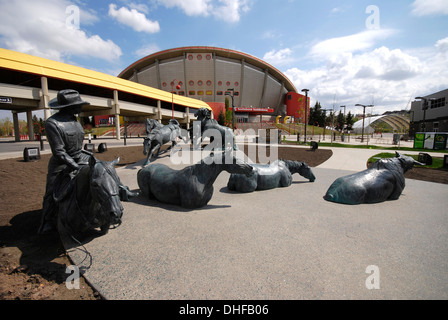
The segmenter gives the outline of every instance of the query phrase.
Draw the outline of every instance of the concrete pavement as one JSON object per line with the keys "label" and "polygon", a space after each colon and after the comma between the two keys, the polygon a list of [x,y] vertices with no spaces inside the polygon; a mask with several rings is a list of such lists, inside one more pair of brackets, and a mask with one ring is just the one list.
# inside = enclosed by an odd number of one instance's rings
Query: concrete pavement
{"label": "concrete pavement", "polygon": [[[43,145],[43,151],[41,148],[41,141],[25,141],[15,142],[10,138],[0,138],[0,160],[19,157],[23,157],[23,152],[25,148],[30,147],[35,147],[39,148],[40,154],[51,154],[51,150],[48,142],[44,138]],[[134,138],[126,138],[126,146],[124,139],[118,140],[111,138],[107,138],[91,139],[91,143],[95,144],[96,149],[100,143],[106,143],[108,148],[120,147],[129,146],[142,146],[143,140],[142,138],[132,137]],[[83,143],[89,143],[89,139],[85,139]]]}
{"label": "concrete pavement", "polygon": [[[106,235],[84,243],[82,247],[68,241],[64,242],[70,258],[84,270],[86,279],[107,299],[191,299],[195,300],[216,299],[284,299],[288,300],[307,299],[448,299],[448,246],[447,185],[411,180],[406,181],[406,187],[399,200],[370,205],[347,206],[328,202],[322,198],[330,184],[337,178],[353,172],[339,169],[348,165],[348,159],[332,162],[337,168],[326,168],[325,164],[313,169],[317,179],[313,184],[296,175],[291,187],[243,194],[231,192],[226,188],[229,173],[223,172],[214,183],[214,195],[206,208],[187,210],[176,206],[163,204],[140,196],[123,203],[125,210],[123,224]],[[138,190],[136,178],[141,162],[117,170],[121,180],[133,190]],[[366,283],[372,271],[368,268],[378,268],[379,289],[369,289]],[[367,159],[351,162],[351,168],[360,169]],[[364,158],[367,154],[355,156],[358,149],[352,149],[351,159]],[[156,161],[173,166],[167,156]],[[336,152],[333,157],[343,154]]]}
{"label": "concrete pavement", "polygon": [[[243,299],[284,299],[288,300],[309,299],[448,299],[448,216],[446,212],[448,185],[407,179],[404,191],[399,200],[375,204],[354,206],[340,205],[322,200],[326,190],[336,178],[364,169],[367,159],[382,150],[333,148],[333,157],[313,170],[317,178],[312,184],[296,174],[290,187],[244,194],[230,192],[226,187],[229,174],[224,171],[214,183],[214,196],[205,208],[189,210],[152,201],[140,196],[123,203],[125,210],[122,225],[104,236],[92,239],[81,246],[65,238],[64,242],[70,259],[81,268],[86,279],[107,299]],[[120,179],[133,190],[138,190],[136,177],[143,161],[117,169]],[[0,153],[22,157],[25,143],[13,144],[0,144]],[[370,270],[377,270],[379,289],[369,289],[367,284]],[[166,154],[156,161],[181,169],[186,164],[174,166]],[[106,140],[108,147],[122,146],[124,141]],[[128,139],[127,145],[141,145],[141,139]]]}

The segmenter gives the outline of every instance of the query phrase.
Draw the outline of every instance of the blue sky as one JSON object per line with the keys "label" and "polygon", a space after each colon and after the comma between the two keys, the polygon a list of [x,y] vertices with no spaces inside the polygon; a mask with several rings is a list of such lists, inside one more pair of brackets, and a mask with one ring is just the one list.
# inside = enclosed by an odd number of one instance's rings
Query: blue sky
{"label": "blue sky", "polygon": [[[299,90],[308,87],[312,105],[318,100],[326,109],[347,105],[347,111],[361,112],[354,104],[375,104],[374,113],[410,108],[410,99],[448,88],[448,0],[341,1],[257,0],[78,0],[0,0],[0,47],[31,54],[115,75],[138,59],[157,51],[184,46],[214,46],[242,51],[264,60],[286,74]],[[0,112],[1,119],[6,112]]]}

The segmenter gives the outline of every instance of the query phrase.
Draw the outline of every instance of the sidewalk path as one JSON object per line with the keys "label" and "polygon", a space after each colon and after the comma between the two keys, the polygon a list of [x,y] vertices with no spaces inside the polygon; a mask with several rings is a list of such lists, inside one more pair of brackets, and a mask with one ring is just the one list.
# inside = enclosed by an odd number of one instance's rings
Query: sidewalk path
{"label": "sidewalk path", "polygon": [[[353,171],[359,171],[367,169],[367,162],[369,158],[377,154],[385,152],[388,153],[395,153],[391,150],[371,149],[348,148],[332,147],[322,147],[322,149],[331,149],[333,153],[332,157],[317,167],[321,168],[342,170]],[[403,154],[414,155],[421,153],[416,151],[397,151]],[[443,154],[439,153],[431,152],[424,152],[429,154],[434,157],[443,157]]]}
{"label": "sidewalk path", "polygon": [[[399,200],[369,205],[350,206],[327,202],[322,198],[328,187],[337,178],[351,172],[318,167],[313,169],[317,179],[313,184],[296,175],[290,187],[243,194],[227,191],[228,172],[222,173],[215,182],[213,197],[206,207],[194,210],[163,204],[140,196],[123,203],[125,210],[122,225],[103,236],[86,243],[81,247],[67,241],[65,245],[72,260],[85,270],[85,278],[107,299],[191,299],[195,300],[216,299],[293,299],[448,299],[448,293],[448,246],[447,185],[407,179],[405,190]],[[141,163],[117,169],[121,180],[133,190],[138,188],[136,177]],[[379,268],[380,290],[366,289],[367,268],[372,265]],[[169,164],[169,157],[161,157],[158,162]]]}
{"label": "sidewalk path", "polygon": [[[23,157],[23,153],[25,148],[30,147],[38,147],[41,155],[46,154],[50,154],[51,150],[48,141],[45,140],[43,144],[44,150],[41,150],[41,146],[40,141],[26,141],[14,142],[10,139],[0,139],[0,160],[11,158]],[[126,146],[124,140],[125,139],[118,140],[111,138],[101,138],[99,139],[91,139],[91,143],[95,144],[95,148],[99,148],[98,147],[100,143],[106,143],[108,148],[131,146],[143,146],[143,138],[126,138]],[[84,139],[84,144],[89,143],[88,139]]]}
{"label": "sidewalk path", "polygon": [[[322,198],[329,186],[337,178],[365,168],[366,159],[382,150],[331,148],[334,154],[328,161],[313,169],[317,180],[312,184],[296,174],[290,187],[243,194],[231,192],[226,188],[229,173],[223,172],[215,182],[213,198],[205,208],[190,210],[149,200],[142,195],[122,204],[125,209],[122,225],[105,235],[79,245],[65,239],[64,245],[72,261],[80,267],[89,283],[107,299],[185,299],[202,300],[209,299],[262,300],[339,299],[448,299],[448,226],[447,199],[448,185],[408,179],[403,193],[398,200],[375,204],[351,206],[327,202]],[[143,161],[117,169],[121,181],[133,190],[138,190],[136,177]],[[380,289],[369,290],[365,285],[372,265],[379,270]],[[8,144],[0,144],[1,152],[12,152],[21,156],[25,144]],[[180,169],[185,165],[173,166],[168,156],[162,156],[158,161]],[[107,140],[108,147],[122,146],[124,141]],[[128,144],[142,145],[140,139],[129,139]],[[21,150],[4,149],[12,145],[19,146]]]}

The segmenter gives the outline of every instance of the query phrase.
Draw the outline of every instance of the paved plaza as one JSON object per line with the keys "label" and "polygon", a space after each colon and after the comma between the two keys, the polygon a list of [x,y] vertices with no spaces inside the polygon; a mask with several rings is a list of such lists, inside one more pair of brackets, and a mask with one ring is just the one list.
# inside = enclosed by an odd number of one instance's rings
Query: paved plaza
{"label": "paved plaza", "polygon": [[[291,187],[243,194],[229,191],[226,186],[229,176],[227,172],[221,173],[214,185],[214,194],[208,205],[202,209],[191,210],[146,199],[143,195],[122,203],[125,209],[122,225],[105,235],[86,242],[81,246],[65,238],[64,242],[72,262],[80,267],[87,281],[107,299],[284,299],[288,300],[307,299],[448,299],[448,217],[446,212],[448,185],[406,179],[405,189],[399,200],[375,204],[351,206],[327,202],[322,198],[328,188],[336,178],[364,169],[367,159],[382,150],[367,149],[331,148],[334,156],[314,169],[316,180],[313,184],[296,174]],[[116,169],[121,180],[133,190],[137,190],[137,172],[142,166],[141,162]],[[40,142],[2,143],[2,157],[21,157],[24,148]],[[109,147],[123,147],[124,141],[97,139],[95,143],[106,142]],[[166,154],[156,161],[179,169],[186,165],[173,165]],[[141,139],[127,139],[126,146],[141,145]],[[376,289],[368,289],[371,275],[378,276],[375,280]],[[50,153],[48,145],[42,153]]]}
{"label": "paved plaza", "polygon": [[[313,184],[296,174],[291,187],[243,194],[231,192],[225,187],[230,174],[223,172],[214,183],[214,195],[206,207],[195,210],[188,210],[146,199],[143,195],[123,203],[125,209],[123,224],[106,235],[92,240],[81,247],[66,240],[69,254],[73,262],[83,267],[86,279],[107,299],[374,299],[448,299],[448,218],[446,213],[448,185],[438,184],[408,179],[403,193],[399,200],[367,205],[350,206],[327,202],[322,198],[330,184],[337,178],[360,169],[374,150],[338,149],[332,158],[313,170],[317,178]],[[118,169],[121,180],[133,190],[138,190],[136,178],[141,162]],[[379,289],[368,289],[366,283],[372,268],[377,268]],[[170,165],[169,156],[156,160],[177,168],[184,167]],[[347,158],[351,159],[351,172],[347,170]]]}

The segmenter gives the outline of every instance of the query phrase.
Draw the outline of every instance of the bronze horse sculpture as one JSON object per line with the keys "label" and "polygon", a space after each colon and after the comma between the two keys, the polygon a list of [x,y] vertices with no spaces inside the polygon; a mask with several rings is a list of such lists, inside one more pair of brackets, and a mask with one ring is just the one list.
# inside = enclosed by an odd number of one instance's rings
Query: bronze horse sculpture
{"label": "bronze horse sculpture", "polygon": [[230,177],[227,186],[229,190],[240,192],[252,192],[256,190],[266,190],[281,187],[287,187],[291,185],[292,181],[292,175],[297,173],[306,178],[311,182],[315,182],[315,177],[310,167],[306,163],[297,161],[279,159],[270,164],[262,165],[264,164],[252,164],[253,170],[253,175],[247,176],[233,173]]}
{"label": "bronze horse sculpture", "polygon": [[164,126],[158,120],[147,118],[145,124],[146,133],[147,135],[151,133],[153,129],[161,128]]}
{"label": "bronze horse sculpture", "polygon": [[70,178],[66,173],[61,172],[55,181],[55,197],[58,213],[58,224],[62,226],[68,234],[78,237],[87,232],[93,231],[99,228],[101,234],[107,233],[110,227],[120,225],[123,212],[123,207],[120,200],[127,200],[123,193],[128,193],[128,189],[122,185],[114,167],[119,162],[119,158],[109,162],[98,161],[93,155],[89,159],[88,165],[83,165],[74,177]]}
{"label": "bronze horse sculpture", "polygon": [[143,165],[144,166],[148,165],[151,161],[154,155],[157,158],[159,155],[161,146],[166,143],[171,142],[171,146],[166,150],[166,152],[173,148],[177,144],[176,137],[182,139],[180,127],[178,121],[174,119],[170,119],[168,125],[164,125],[160,124],[157,120],[148,119],[146,123],[146,127],[147,137],[144,138],[143,146],[143,154],[148,156]]}
{"label": "bronze horse sculpture", "polygon": [[331,202],[354,205],[365,203],[377,203],[389,200],[397,200],[405,187],[405,180],[404,173],[413,168],[414,164],[421,165],[425,165],[416,161],[411,157],[402,155],[396,152],[396,157],[388,159],[381,159],[376,162],[369,168],[360,172],[336,179],[326,192],[324,199]]}
{"label": "bronze horse sculpture", "polygon": [[150,199],[155,199],[164,203],[173,204],[190,209],[203,207],[209,202],[213,194],[213,184],[218,176],[222,171],[226,171],[230,173],[251,174],[252,170],[252,166],[238,159],[230,152],[221,152],[207,157],[195,164],[180,170],[173,169],[163,164],[155,163],[140,169],[137,175],[138,185],[143,194]]}
{"label": "bronze horse sculpture", "polygon": [[215,148],[215,150],[223,150],[227,149],[229,143],[235,152],[238,148],[235,142],[235,137],[232,130],[228,127],[220,125],[215,119],[211,119],[211,115],[210,110],[204,108],[200,108],[195,114],[197,120],[193,122],[193,126],[189,129],[190,137],[196,149],[200,145],[201,141],[209,134],[211,134],[210,141],[213,142],[215,137],[213,135],[218,133],[221,138],[222,144],[222,148]]}

